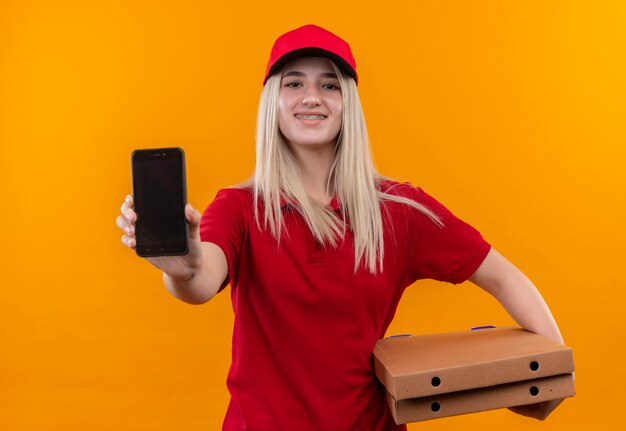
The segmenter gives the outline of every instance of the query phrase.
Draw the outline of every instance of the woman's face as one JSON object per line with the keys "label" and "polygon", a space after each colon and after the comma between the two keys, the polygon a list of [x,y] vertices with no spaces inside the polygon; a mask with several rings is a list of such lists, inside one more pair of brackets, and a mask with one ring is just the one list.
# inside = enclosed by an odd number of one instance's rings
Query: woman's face
{"label": "woman's face", "polygon": [[304,57],[287,63],[282,72],[279,96],[279,111],[278,122],[280,130],[287,140],[290,146],[306,146],[311,148],[329,146],[334,146],[342,125],[343,100],[339,82],[329,59],[321,57]]}

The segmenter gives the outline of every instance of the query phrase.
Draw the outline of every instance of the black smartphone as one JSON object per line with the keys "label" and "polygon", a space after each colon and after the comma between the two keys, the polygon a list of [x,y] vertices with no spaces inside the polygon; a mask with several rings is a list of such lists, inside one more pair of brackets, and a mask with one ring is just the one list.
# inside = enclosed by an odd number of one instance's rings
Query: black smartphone
{"label": "black smartphone", "polygon": [[135,228],[136,236],[136,253],[141,257],[176,255],[185,255],[188,251],[188,225],[184,211],[187,201],[186,190],[185,157],[182,148],[137,149],[131,154],[132,177],[132,185],[134,200],[134,209],[137,215]]}

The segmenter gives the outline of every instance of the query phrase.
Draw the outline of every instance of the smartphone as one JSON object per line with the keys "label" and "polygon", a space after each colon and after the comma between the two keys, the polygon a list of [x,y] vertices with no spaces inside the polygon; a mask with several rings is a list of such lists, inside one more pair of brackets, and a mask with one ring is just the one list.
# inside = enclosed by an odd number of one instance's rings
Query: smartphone
{"label": "smartphone", "polygon": [[182,148],[137,149],[131,154],[132,186],[134,201],[134,207],[137,217],[135,228],[136,236],[136,254],[143,257],[175,255],[185,255],[188,251],[188,225],[185,215],[185,206],[187,202],[186,189],[185,156]]}

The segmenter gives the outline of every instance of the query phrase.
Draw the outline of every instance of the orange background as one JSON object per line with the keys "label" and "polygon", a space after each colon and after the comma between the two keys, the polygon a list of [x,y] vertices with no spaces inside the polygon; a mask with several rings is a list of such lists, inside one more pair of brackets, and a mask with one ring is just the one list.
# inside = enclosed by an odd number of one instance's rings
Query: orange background
{"label": "orange background", "polygon": [[[228,290],[204,306],[190,306],[172,298],[161,285],[159,272],[121,245],[114,222],[124,195],[130,191],[130,152],[137,147],[182,146],[187,154],[189,201],[204,210],[218,189],[244,180],[253,169],[255,115],[265,66],[273,39],[283,32],[310,22],[324,26],[350,41],[357,59],[361,93],[377,165],[382,173],[420,185],[477,228],[500,251],[525,272],[542,291],[576,357],[578,396],[568,400],[543,424],[502,410],[410,425],[410,430],[505,429],[612,429],[623,420],[624,388],[624,243],[626,239],[626,149],[626,3],[619,1],[529,1],[389,2],[368,6],[364,2],[308,3],[289,2],[133,1],[47,1],[1,0],[0,5],[0,182],[2,189],[2,290],[0,300],[0,430],[219,430],[229,397],[224,384],[229,363],[232,319]],[[389,333],[424,333],[459,330],[482,324],[509,325],[512,321],[492,298],[469,283],[456,286],[427,281],[408,289]]]}

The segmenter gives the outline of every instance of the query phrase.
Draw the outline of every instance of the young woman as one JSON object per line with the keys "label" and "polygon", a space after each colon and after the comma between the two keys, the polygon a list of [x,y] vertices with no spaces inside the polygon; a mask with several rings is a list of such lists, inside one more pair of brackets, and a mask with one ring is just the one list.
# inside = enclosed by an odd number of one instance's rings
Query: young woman
{"label": "young woman", "polygon": [[[203,304],[230,283],[235,315],[232,364],[227,383],[231,396],[223,430],[279,430],[385,431],[407,429],[394,423],[384,399],[384,391],[373,372],[371,354],[376,341],[385,335],[405,287],[425,277],[459,284],[468,279],[496,297],[520,326],[562,343],[560,332],[545,302],[530,280],[494,249],[471,227],[418,187],[381,177],[372,164],[367,133],[357,90],[356,65],[348,43],[318,26],[308,25],[279,36],[270,56],[258,113],[256,170],[246,184],[220,190],[202,216],[188,204],[185,211],[190,230],[190,252],[186,255],[147,259],[163,272],[163,282],[172,295],[188,303]],[[133,199],[127,195],[116,224],[125,232],[121,241],[128,247],[135,248]],[[515,408],[518,413],[543,419],[558,405],[559,401]]]}

